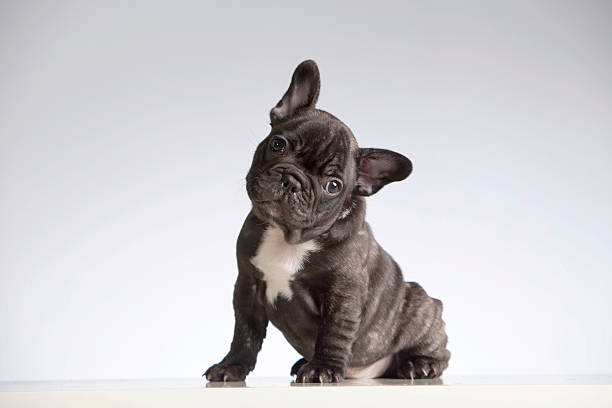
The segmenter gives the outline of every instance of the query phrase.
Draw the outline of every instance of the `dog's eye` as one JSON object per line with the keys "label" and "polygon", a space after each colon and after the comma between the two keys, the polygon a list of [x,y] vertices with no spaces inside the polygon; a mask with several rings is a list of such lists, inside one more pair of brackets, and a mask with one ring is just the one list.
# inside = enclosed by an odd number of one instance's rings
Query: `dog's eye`
{"label": "dog's eye", "polygon": [[336,194],[340,192],[342,188],[342,183],[340,180],[336,179],[331,179],[327,184],[325,190],[330,194]]}
{"label": "dog's eye", "polygon": [[271,150],[275,152],[281,152],[285,150],[286,144],[285,140],[281,138],[275,138],[271,140],[270,146]]}

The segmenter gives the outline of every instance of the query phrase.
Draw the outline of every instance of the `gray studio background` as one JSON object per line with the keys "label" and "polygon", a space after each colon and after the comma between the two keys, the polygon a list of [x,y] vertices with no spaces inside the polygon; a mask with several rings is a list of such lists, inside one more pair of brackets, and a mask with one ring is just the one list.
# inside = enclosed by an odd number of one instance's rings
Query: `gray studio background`
{"label": "gray studio background", "polygon": [[[361,146],[391,148],[412,158],[416,170],[407,181],[389,186],[369,199],[368,218],[379,241],[402,266],[406,279],[420,282],[432,296],[443,299],[452,357],[448,374],[609,374],[612,363],[611,230],[612,81],[611,7],[609,2],[561,1],[475,2],[224,2],[3,2],[0,12],[0,380],[168,377],[196,377],[227,352],[233,328],[231,301],[235,272],[234,241],[250,206],[243,185],[255,146],[268,132],[268,112],[286,90],[294,67],[308,57],[319,62],[323,84],[318,106],[337,115],[352,128]],[[271,325],[253,376],[285,376],[298,356]]]}

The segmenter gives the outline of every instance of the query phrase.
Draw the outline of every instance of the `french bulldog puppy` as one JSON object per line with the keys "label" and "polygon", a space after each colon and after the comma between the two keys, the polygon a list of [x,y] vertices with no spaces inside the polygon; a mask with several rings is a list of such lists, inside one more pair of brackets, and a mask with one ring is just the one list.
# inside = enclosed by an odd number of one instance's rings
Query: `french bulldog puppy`
{"label": "french bulldog puppy", "polygon": [[245,221],[237,241],[238,275],[234,291],[235,330],[229,353],[204,373],[208,381],[241,381],[254,369],[269,320],[281,331],[288,341],[303,357],[290,369],[297,382],[339,382],[346,378],[434,378],[440,376],[447,366],[450,357],[442,314],[442,302],[428,296],[419,284],[404,282],[400,268],[375,240],[371,228],[365,221],[365,197],[375,193],[388,183],[405,179],[412,171],[411,161],[402,155],[388,150],[359,147],[350,129],[333,115],[315,108],[320,88],[320,76],[316,62],[307,59],[296,68],[288,90],[270,113],[271,131],[256,149],[245,187],[253,207]]}

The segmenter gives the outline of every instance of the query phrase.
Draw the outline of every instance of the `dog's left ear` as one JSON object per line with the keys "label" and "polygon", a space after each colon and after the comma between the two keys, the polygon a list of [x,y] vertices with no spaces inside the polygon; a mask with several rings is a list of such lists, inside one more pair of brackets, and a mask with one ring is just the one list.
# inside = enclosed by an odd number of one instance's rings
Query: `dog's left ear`
{"label": "dog's left ear", "polygon": [[317,65],[313,60],[306,60],[299,64],[293,74],[290,86],[282,98],[270,112],[271,123],[274,124],[283,120],[290,118],[300,111],[314,109],[316,103],[318,98],[320,86],[320,77]]}
{"label": "dog's left ear", "polygon": [[358,171],[357,181],[355,186],[354,193],[363,196],[369,196],[375,193],[388,183],[404,180],[412,171],[413,166],[410,160],[401,154],[388,150],[383,149],[365,148],[359,148]]}

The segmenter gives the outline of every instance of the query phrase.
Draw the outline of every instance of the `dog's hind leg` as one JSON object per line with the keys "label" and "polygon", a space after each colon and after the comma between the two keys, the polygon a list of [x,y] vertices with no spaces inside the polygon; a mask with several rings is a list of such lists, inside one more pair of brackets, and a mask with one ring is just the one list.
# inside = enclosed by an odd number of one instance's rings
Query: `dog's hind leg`
{"label": "dog's hind leg", "polygon": [[447,336],[445,330],[445,324],[442,318],[442,304],[439,300],[429,297],[419,285],[414,283],[406,283],[406,302],[403,310],[404,314],[403,329],[406,341],[404,348],[394,354],[392,363],[385,377],[412,379],[435,378],[440,376],[447,367],[451,353],[446,349],[447,343]]}
{"label": "dog's hind leg", "polygon": [[436,356],[428,355],[424,355],[421,353],[416,353],[410,350],[403,350],[395,354],[393,366],[396,369],[392,376],[396,378],[413,379],[436,378],[441,376],[443,371],[448,367],[448,363],[450,356],[450,352],[444,348],[433,352]]}

